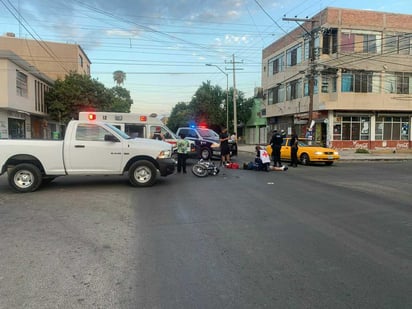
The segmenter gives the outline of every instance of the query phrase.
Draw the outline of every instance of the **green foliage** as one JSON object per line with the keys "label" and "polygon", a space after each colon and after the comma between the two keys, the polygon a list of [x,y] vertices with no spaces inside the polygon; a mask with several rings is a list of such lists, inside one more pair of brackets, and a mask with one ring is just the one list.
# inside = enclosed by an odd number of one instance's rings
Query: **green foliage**
{"label": "green foliage", "polygon": [[191,110],[189,107],[189,105],[183,102],[178,102],[174,107],[171,112],[167,125],[173,132],[176,132],[179,127],[187,126],[193,118],[193,115]]}
{"label": "green foliage", "polygon": [[201,123],[206,124],[207,126],[212,128],[215,127],[225,126],[226,118],[226,105],[221,103],[226,100],[226,95],[219,86],[212,86],[208,80],[207,83],[203,83],[198,89],[190,102],[189,107],[193,112],[193,117],[192,121],[198,124]]}
{"label": "green foliage", "polygon": [[[179,103],[173,108],[167,125],[174,131],[176,131],[178,127],[187,126],[193,123],[197,124],[202,123],[215,130],[220,132],[220,128],[226,126],[227,108],[229,108],[229,131],[233,133],[233,88],[229,90],[229,104],[226,103],[226,91],[224,91],[218,86],[212,86],[209,80],[198,88],[190,103]],[[244,95],[241,91],[237,91],[237,98],[236,102],[237,110],[237,117],[238,125],[247,122],[251,115],[251,111],[253,104],[253,98],[245,99]]]}
{"label": "green foliage", "polygon": [[129,113],[130,111],[131,105],[133,104],[133,100],[131,99],[130,92],[126,89],[122,87],[118,86],[117,86],[110,89],[108,90],[111,94],[111,103],[105,111],[112,112],[124,112]]}
{"label": "green foliage", "polygon": [[363,149],[359,148],[355,150],[355,153],[363,153],[367,154],[370,152],[366,149]]}
{"label": "green foliage", "polygon": [[66,123],[72,119],[78,119],[78,112],[87,110],[106,111],[129,112],[132,102],[129,92],[125,89],[118,86],[111,89],[108,89],[101,83],[87,75],[82,75],[75,73],[71,73],[62,80],[57,80],[52,88],[46,93],[45,100],[47,107],[49,116],[54,120]]}

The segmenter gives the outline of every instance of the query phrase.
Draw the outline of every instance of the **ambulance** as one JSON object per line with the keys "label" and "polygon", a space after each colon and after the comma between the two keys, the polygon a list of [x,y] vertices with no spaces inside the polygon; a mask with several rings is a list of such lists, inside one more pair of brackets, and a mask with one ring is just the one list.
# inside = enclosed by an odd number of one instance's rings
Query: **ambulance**
{"label": "ambulance", "polygon": [[[172,144],[174,152],[176,152],[176,146],[178,137],[159,119],[155,113],[148,115],[144,114],[130,113],[104,112],[79,112],[79,120],[98,121],[105,122],[113,125],[127,134],[132,138],[148,138],[150,139],[154,137],[154,133],[160,130],[161,134],[166,142]],[[194,145],[191,143],[191,148],[190,152],[196,152]]]}

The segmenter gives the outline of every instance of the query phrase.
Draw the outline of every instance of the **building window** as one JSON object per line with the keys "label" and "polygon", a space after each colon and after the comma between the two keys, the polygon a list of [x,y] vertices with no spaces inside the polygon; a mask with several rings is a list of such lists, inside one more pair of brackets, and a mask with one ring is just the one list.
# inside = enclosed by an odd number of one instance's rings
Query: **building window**
{"label": "building window", "polygon": [[284,70],[283,65],[284,59],[284,55],[282,54],[277,56],[276,57],[269,60],[268,64],[269,70],[268,75],[269,73],[269,76],[273,75]]}
{"label": "building window", "polygon": [[385,81],[384,85],[385,93],[407,94],[411,94],[412,92],[412,83],[410,82],[412,79],[412,73],[396,72],[394,73],[389,73],[385,74],[384,81]]}
{"label": "building window", "polygon": [[366,53],[377,53],[377,36],[375,35],[371,35],[365,34],[367,35],[363,35],[363,52]]}
{"label": "building window", "polygon": [[83,58],[80,54],[79,57],[79,63],[80,67],[84,68],[83,67]]}
{"label": "building window", "polygon": [[295,80],[288,83],[286,87],[286,100],[288,101],[296,99],[302,97],[302,83],[301,79],[297,79],[299,80]]}
{"label": "building window", "polygon": [[338,47],[338,39],[337,35],[338,31],[337,28],[332,28],[324,31],[322,37],[323,41],[322,48],[322,54],[332,54],[337,53]]}
{"label": "building window", "polygon": [[384,43],[384,49],[385,53],[394,53],[404,55],[411,55],[412,53],[412,34],[406,33],[402,33],[404,34],[395,34],[391,35],[389,34],[385,34]]}
{"label": "building window", "polygon": [[376,140],[409,140],[409,131],[410,125],[408,117],[379,116],[376,120],[376,125],[375,136]]}
{"label": "building window", "polygon": [[[305,79],[304,84],[304,96],[309,96],[309,79]],[[314,83],[313,94],[317,94],[318,92],[318,76],[315,76],[314,79]]]}
{"label": "building window", "polygon": [[337,78],[336,73],[330,73],[332,74],[326,73],[328,74],[322,74],[322,84],[321,88],[322,93],[335,93],[337,90]]}
{"label": "building window", "polygon": [[28,95],[28,79],[27,75],[17,70],[16,71],[16,91],[17,95],[24,97],[27,97]]}
{"label": "building window", "polygon": [[343,30],[341,34],[341,52],[350,52],[367,53],[371,53],[375,54],[381,52],[381,41],[382,37],[381,33],[376,32],[372,32],[357,30]]}
{"label": "building window", "polygon": [[380,74],[376,72],[362,71],[349,71],[343,70],[342,72],[341,91],[344,92],[369,93],[380,93]]}
{"label": "building window", "polygon": [[273,88],[272,88],[268,90],[268,105],[272,105],[273,103],[273,98],[274,92]]}
{"label": "building window", "polygon": [[334,140],[369,140],[370,136],[370,117],[366,116],[345,116],[341,117],[335,117],[334,122],[334,130],[333,135]]}
{"label": "building window", "polygon": [[283,85],[279,85],[279,86],[272,88],[268,90],[268,103],[269,105],[278,103],[286,101],[285,100],[285,86]]}
{"label": "building window", "polygon": [[294,66],[302,62],[302,44],[299,44],[288,50],[287,51],[286,55],[287,59],[287,66]]}

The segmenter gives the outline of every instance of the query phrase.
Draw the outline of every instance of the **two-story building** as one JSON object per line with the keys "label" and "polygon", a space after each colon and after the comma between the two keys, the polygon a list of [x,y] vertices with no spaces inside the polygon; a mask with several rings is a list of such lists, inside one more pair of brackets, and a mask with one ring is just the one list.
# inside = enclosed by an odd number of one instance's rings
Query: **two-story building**
{"label": "two-story building", "polygon": [[46,138],[52,129],[56,130],[58,128],[49,128],[47,121],[47,111],[44,100],[45,92],[53,85],[53,80],[43,74],[31,65],[15,54],[9,51],[0,51],[0,138]]}
{"label": "two-story building", "polygon": [[401,148],[411,148],[412,86],[412,16],[408,15],[328,7],[303,23],[298,27],[264,49],[262,55],[262,83],[264,94],[264,107],[261,112],[267,118],[270,129],[283,129],[288,132],[296,131],[299,136],[308,138],[314,142],[337,148],[362,148],[373,149],[382,147]]}
{"label": "two-story building", "polygon": [[90,75],[90,67],[91,63],[87,56],[80,46],[76,44],[67,44],[15,38],[14,34],[10,33],[0,38],[0,138],[34,138],[43,139],[52,138],[54,132],[60,132],[59,123],[48,120],[47,108],[44,101],[45,95],[56,79],[62,79],[71,72]]}

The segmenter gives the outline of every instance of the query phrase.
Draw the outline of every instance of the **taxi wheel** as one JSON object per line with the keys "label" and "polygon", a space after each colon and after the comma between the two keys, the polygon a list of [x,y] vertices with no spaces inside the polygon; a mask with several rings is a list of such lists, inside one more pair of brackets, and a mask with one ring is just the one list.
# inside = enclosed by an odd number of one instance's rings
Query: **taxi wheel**
{"label": "taxi wheel", "polygon": [[303,153],[300,157],[300,161],[302,165],[308,165],[310,163],[310,159],[308,155],[309,154]]}

